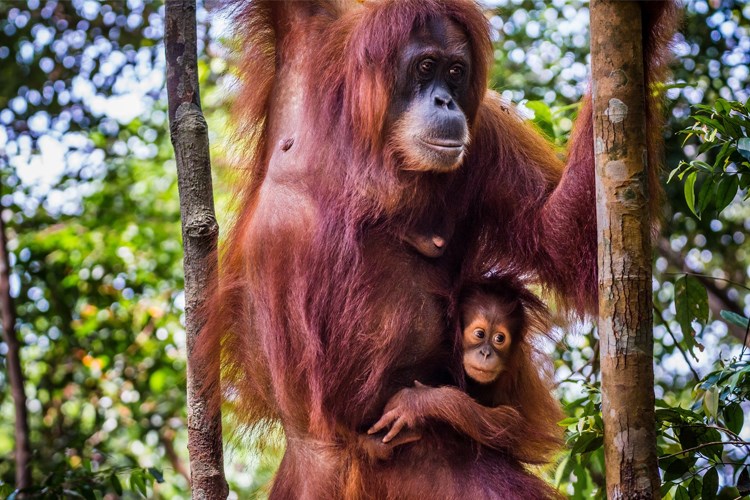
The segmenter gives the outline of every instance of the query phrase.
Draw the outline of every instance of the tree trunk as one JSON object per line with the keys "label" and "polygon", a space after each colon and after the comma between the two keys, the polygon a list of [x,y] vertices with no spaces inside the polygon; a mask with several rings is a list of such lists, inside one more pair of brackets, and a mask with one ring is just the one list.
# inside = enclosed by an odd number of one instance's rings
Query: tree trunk
{"label": "tree trunk", "polygon": [[2,328],[3,340],[8,348],[6,359],[7,372],[15,407],[15,474],[16,488],[22,490],[31,486],[31,472],[30,463],[31,455],[28,420],[27,401],[24,388],[24,381],[20,358],[20,346],[15,329],[16,317],[14,302],[10,293],[10,267],[5,224],[0,213],[0,313],[2,317]]}
{"label": "tree trunk", "polygon": [[597,209],[599,256],[599,317],[598,322],[602,384],[602,409],[605,432],[604,444],[608,498],[647,499],[660,497],[656,450],[654,401],[651,246],[648,203],[645,95],[642,42],[641,6],[636,2],[605,0],[592,0],[590,5]]}
{"label": "tree trunk", "polygon": [[[207,127],[200,105],[197,62],[196,0],[166,0],[165,39],[170,126],[171,136],[177,164],[184,250],[185,290],[185,314],[187,345],[187,365],[188,445],[190,460],[192,495],[194,499],[225,499],[229,493],[224,474],[221,423],[221,413],[209,410],[220,407],[210,398],[220,398],[219,392],[208,393],[198,390],[202,386],[218,387],[219,372],[196,365],[198,360],[192,356],[198,335],[203,327],[202,307],[215,279],[218,230],[214,209]],[[219,355],[218,344],[212,351]],[[200,381],[195,378],[199,375],[205,379]]]}

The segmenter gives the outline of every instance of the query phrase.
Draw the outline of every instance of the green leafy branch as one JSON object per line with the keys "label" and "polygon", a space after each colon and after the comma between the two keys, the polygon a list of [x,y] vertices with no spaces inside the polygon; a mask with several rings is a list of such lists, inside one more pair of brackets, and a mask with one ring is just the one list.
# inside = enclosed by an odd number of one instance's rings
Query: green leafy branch
{"label": "green leafy branch", "polygon": [[125,490],[120,477],[126,477],[128,486],[132,492],[143,498],[149,498],[149,489],[156,483],[164,483],[164,478],[162,472],[156,468],[120,467],[97,471],[93,469],[89,460],[84,460],[81,467],[59,469],[49,473],[41,483],[30,488],[22,490],[14,490],[11,485],[0,482],[0,499],[15,500],[19,498],[30,499],[38,498],[43,499],[70,499],[77,498],[87,500],[101,500],[108,497],[112,494],[122,497]]}
{"label": "green leafy branch", "polygon": [[750,100],[744,104],[718,98],[714,106],[695,105],[696,112],[691,117],[694,121],[693,125],[681,132],[685,137],[683,145],[692,138],[697,138],[699,142],[696,158],[690,161],[681,161],[679,165],[671,171],[667,183],[675,178],[684,181],[684,192],[686,203],[690,209],[699,219],[712,205],[719,214],[730,204],[740,190],[745,190],[744,199],[748,199],[750,194],[747,190],[750,184]]}

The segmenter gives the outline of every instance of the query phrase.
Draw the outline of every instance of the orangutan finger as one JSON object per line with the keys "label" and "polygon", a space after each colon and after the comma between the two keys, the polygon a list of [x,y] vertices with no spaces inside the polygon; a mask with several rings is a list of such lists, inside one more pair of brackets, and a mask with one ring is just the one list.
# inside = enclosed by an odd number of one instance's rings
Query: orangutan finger
{"label": "orangutan finger", "polygon": [[373,434],[378,432],[390,426],[391,423],[399,417],[392,411],[383,414],[379,420],[366,432],[369,434]]}
{"label": "orangutan finger", "polygon": [[407,424],[405,419],[399,416],[393,424],[389,432],[384,436],[383,441],[385,443],[387,443],[397,436],[398,434]]}

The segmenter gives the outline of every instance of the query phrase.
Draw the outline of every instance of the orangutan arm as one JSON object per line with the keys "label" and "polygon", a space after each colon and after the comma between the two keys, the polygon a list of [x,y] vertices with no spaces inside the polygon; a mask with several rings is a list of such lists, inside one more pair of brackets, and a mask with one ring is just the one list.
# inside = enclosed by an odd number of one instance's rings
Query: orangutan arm
{"label": "orangutan arm", "polygon": [[454,387],[429,387],[415,381],[415,387],[402,389],[389,400],[380,419],[368,430],[368,434],[374,434],[389,429],[382,440],[384,444],[399,438],[404,431],[418,431],[427,420],[439,421],[450,425],[459,433],[467,436],[478,443],[494,449],[511,449],[519,436],[515,431],[520,419],[519,413],[510,406],[486,407],[478,403],[466,393]]}

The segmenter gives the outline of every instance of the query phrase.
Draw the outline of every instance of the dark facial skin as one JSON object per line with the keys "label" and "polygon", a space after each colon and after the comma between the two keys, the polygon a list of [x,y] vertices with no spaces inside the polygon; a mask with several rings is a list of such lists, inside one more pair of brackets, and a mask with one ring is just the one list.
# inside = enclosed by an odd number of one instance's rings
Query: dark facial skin
{"label": "dark facial skin", "polygon": [[493,383],[508,366],[514,334],[505,318],[492,307],[472,307],[466,311],[463,332],[463,346],[464,352],[463,363],[466,374],[469,378],[481,384]]}
{"label": "dark facial skin", "polygon": [[434,19],[417,29],[400,55],[396,90],[389,113],[394,141],[405,159],[403,168],[407,170],[448,171],[457,168],[462,162],[469,140],[468,124],[463,110],[466,106],[471,75],[470,52],[466,36],[456,25],[446,19]]}

